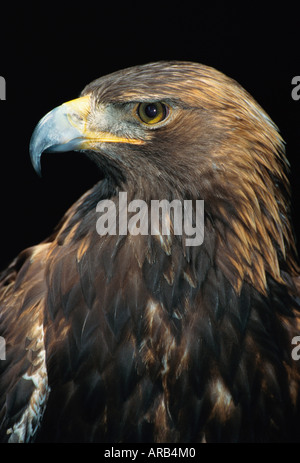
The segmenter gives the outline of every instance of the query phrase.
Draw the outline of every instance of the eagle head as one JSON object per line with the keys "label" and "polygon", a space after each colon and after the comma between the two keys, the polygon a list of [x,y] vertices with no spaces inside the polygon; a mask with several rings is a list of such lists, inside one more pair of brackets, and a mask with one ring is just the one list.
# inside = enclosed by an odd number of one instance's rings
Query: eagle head
{"label": "eagle head", "polygon": [[284,143],[275,125],[264,111],[246,91],[235,81],[212,68],[194,62],[157,62],[125,69],[97,79],[85,87],[79,98],[65,103],[48,113],[38,124],[33,134],[30,145],[31,160],[35,169],[40,174],[40,160],[42,152],[58,152],[74,150],[84,151],[115,184],[134,193],[132,197],[146,200],[157,199],[202,199],[205,203],[205,233],[217,239],[215,260],[234,287],[239,290],[245,278],[265,293],[267,271],[278,281],[282,281],[280,261],[294,272],[295,266],[295,245],[290,223],[289,186],[287,175],[289,166],[284,151]]}

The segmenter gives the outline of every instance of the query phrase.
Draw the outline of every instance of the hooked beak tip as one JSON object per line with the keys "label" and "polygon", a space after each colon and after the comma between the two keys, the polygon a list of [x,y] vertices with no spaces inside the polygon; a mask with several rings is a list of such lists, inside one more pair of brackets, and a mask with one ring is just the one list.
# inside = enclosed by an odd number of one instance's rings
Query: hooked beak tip
{"label": "hooked beak tip", "polygon": [[44,116],[39,122],[33,132],[30,142],[29,151],[32,164],[37,174],[41,177],[41,157],[43,152],[55,152],[73,150],[81,146],[83,135],[80,127],[76,127],[76,125],[71,123],[72,118],[70,115],[74,110],[75,104],[74,102],[79,101],[78,107],[87,106],[88,102],[86,96],[81,99],[75,100],[71,102],[62,104],[62,105],[55,108]]}

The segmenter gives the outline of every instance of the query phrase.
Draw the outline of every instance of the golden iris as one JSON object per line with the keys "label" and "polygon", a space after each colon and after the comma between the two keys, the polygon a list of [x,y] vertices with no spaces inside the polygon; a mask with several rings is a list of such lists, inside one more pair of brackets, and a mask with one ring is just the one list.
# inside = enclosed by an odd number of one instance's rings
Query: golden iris
{"label": "golden iris", "polygon": [[147,124],[156,124],[160,122],[166,118],[168,114],[168,107],[164,104],[160,102],[146,102],[138,104],[137,113],[139,117],[142,121],[143,122]]}

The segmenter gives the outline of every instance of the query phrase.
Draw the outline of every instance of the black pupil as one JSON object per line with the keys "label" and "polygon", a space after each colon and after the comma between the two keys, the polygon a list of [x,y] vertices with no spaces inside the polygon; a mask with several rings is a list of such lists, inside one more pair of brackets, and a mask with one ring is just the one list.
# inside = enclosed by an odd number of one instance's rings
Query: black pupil
{"label": "black pupil", "polygon": [[157,113],[158,110],[156,105],[154,104],[148,104],[145,108],[145,113],[148,118],[152,119],[156,117]]}

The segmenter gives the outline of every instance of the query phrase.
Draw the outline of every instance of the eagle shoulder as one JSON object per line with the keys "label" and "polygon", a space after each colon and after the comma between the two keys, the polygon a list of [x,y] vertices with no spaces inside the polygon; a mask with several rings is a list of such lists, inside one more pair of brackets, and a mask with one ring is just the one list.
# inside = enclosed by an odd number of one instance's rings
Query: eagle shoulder
{"label": "eagle shoulder", "polygon": [[37,246],[24,250],[11,264],[6,271],[1,274],[0,281],[0,333],[5,341],[5,359],[0,361],[0,441],[5,442],[27,442],[34,439],[45,409],[49,392],[45,355],[43,314],[44,308],[45,283],[44,278],[44,264],[50,243],[44,243]]}

